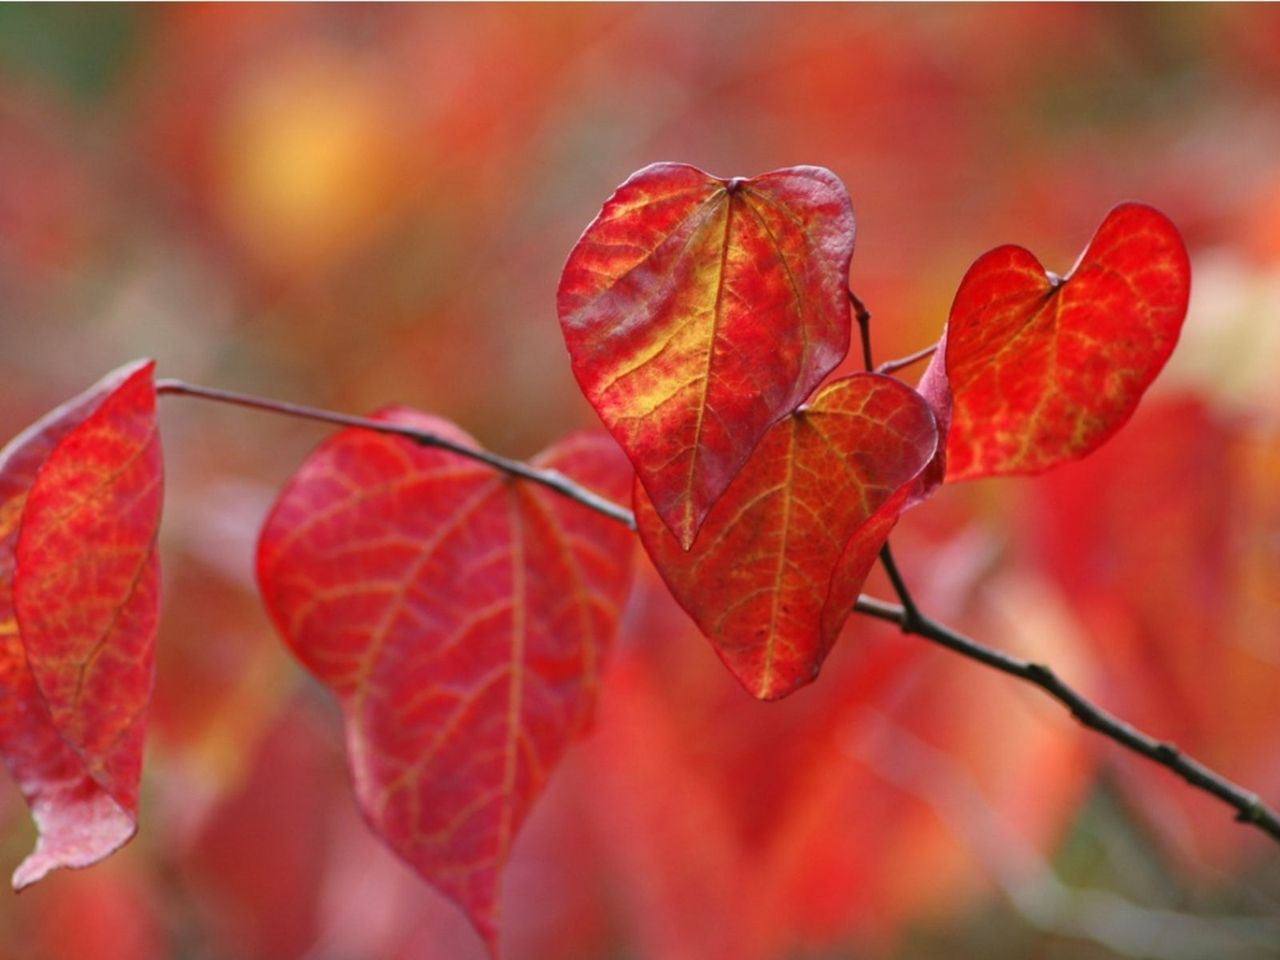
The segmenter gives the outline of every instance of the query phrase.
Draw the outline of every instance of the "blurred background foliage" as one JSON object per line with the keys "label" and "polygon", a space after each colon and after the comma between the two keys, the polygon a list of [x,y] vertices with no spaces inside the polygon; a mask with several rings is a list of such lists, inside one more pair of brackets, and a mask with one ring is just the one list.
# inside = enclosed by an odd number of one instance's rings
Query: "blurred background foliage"
{"label": "blurred background foliage", "polygon": [[[680,159],[729,176],[806,162],[831,167],[848,185],[860,223],[851,284],[872,309],[878,357],[904,355],[937,339],[962,272],[986,248],[1016,241],[1064,273],[1111,205],[1140,198],[1172,216],[1193,250],[1193,301],[1183,342],[1135,420],[1095,457],[1038,480],[954,487],[904,519],[894,540],[925,609],[993,644],[1047,660],[1105,705],[1280,802],[1280,10],[1273,6],[224,6],[0,5],[0,430],[7,436],[128,358],[153,355],[165,375],[359,412],[402,401],[451,418],[499,452],[524,456],[593,418],[570,375],[552,301],[564,256],[615,185],[647,162]],[[642,570],[592,739],[575,750],[525,830],[507,877],[506,940],[514,959],[829,960],[836,958],[1280,958],[1280,857],[1275,846],[1169,776],[1079,730],[1060,709],[951,655],[855,618],[817,685],[778,705],[747,700],[652,577]],[[162,411],[169,485],[162,549],[167,595],[140,836],[109,862],[0,899],[0,959],[475,960],[481,949],[462,919],[363,831],[346,786],[337,713],[276,642],[256,599],[251,570],[255,535],[276,490],[321,434],[318,429],[174,399]],[[17,864],[34,838],[18,793],[0,793],[0,862]]]}

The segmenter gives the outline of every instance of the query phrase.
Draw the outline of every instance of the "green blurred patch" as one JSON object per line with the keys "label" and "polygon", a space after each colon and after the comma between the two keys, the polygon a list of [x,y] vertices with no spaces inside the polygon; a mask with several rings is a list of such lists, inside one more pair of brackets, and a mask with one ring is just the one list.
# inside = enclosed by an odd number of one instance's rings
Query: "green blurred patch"
{"label": "green blurred patch", "polygon": [[135,46],[141,31],[141,18],[138,8],[131,4],[54,4],[0,3],[0,75],[10,75],[55,88],[77,100],[91,102],[105,98],[114,88]]}

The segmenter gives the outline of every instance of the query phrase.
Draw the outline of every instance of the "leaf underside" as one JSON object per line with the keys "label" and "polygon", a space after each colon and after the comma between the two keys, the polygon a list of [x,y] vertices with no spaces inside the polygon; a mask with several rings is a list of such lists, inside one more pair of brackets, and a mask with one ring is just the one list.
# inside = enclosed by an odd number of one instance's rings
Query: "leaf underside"
{"label": "leaf underside", "polygon": [[0,452],[0,743],[8,765],[30,807],[39,832],[36,849],[14,873],[15,887],[29,886],[57,867],[82,867],[101,860],[128,840],[135,831],[143,736],[154,675],[154,647],[158,608],[158,566],[154,546],[162,499],[162,464],[156,427],[153,363],[141,363],[122,368],[34,425]]}

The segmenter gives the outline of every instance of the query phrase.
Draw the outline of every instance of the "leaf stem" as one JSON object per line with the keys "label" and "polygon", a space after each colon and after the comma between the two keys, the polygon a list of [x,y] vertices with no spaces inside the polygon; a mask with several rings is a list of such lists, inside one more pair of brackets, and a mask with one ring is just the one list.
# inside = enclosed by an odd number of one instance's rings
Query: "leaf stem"
{"label": "leaf stem", "polygon": [[191,384],[176,379],[161,379],[156,382],[157,393],[189,396],[342,427],[364,429],[386,434],[402,436],[424,446],[442,449],[485,464],[498,471],[540,484],[582,505],[598,512],[635,530],[634,516],[630,511],[575,483],[558,471],[535,468],[524,462],[504,457],[482,449],[467,446],[429,432],[406,426],[248,394]]}
{"label": "leaf stem", "polygon": [[847,292],[854,316],[858,324],[865,368],[869,372],[874,372],[889,375],[929,357],[936,351],[938,344],[931,345],[907,356],[886,362],[877,367],[874,363],[870,337],[871,314],[863,302],[852,290],[848,288]]}
{"label": "leaf stem", "polygon": [[875,372],[886,375],[891,375],[922,360],[929,358],[938,349],[938,344],[936,343],[904,357],[885,362],[875,368]]}
{"label": "leaf stem", "polygon": [[926,621],[916,605],[894,560],[889,543],[886,541],[880,551],[880,561],[901,604],[902,613],[901,622],[904,632],[915,633],[917,626]]}
{"label": "leaf stem", "polygon": [[869,372],[874,371],[875,367],[873,360],[870,338],[870,327],[871,315],[859,297],[851,289],[847,289],[847,293],[854,315],[859,327],[865,369]]}
{"label": "leaf stem", "polygon": [[[984,645],[925,616],[916,606],[887,544],[881,550],[881,561],[900,601],[900,605],[861,594],[853,609],[860,614],[895,624],[905,633],[919,636],[994,669],[1032,684],[1066,707],[1081,724],[1176,773],[1193,786],[1223,801],[1237,811],[1236,820],[1253,825],[1280,842],[1280,815],[1256,796],[1185,754],[1174,745],[1157,740],[1090,702],[1060,679],[1049,666],[1021,659]],[[431,433],[396,424],[164,378],[156,383],[158,394],[185,395],[333,425],[401,436],[423,445],[444,449],[487,465],[496,470],[540,484],[635,531],[635,521],[632,512],[580,486],[555,470],[543,470],[480,449],[464,446]],[[870,368],[869,341],[864,338],[864,348]],[[861,305],[850,291],[851,302],[859,312]]]}

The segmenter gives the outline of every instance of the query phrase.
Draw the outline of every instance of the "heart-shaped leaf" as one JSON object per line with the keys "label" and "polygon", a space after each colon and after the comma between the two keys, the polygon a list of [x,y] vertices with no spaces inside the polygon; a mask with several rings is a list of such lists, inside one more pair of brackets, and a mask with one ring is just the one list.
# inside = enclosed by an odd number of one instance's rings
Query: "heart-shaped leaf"
{"label": "heart-shaped leaf", "polygon": [[944,363],[951,399],[946,478],[951,481],[989,476],[1036,473],[1092,452],[1125,423],[1174,348],[1188,305],[1190,277],[1189,257],[1174,225],[1156,209],[1130,202],[1110,211],[1072,271],[1063,279],[1048,273],[1032,254],[1019,246],[1003,246],[980,257],[965,275],[952,306],[943,356],[934,360],[926,380]]}
{"label": "heart-shaped leaf", "polygon": [[760,699],[777,699],[812,681],[850,613],[861,586],[902,509],[911,486],[934,455],[939,440],[934,418],[925,400],[897,380],[874,374],[857,374],[828,384],[813,400],[773,427],[710,513],[694,549],[686,553],[664,525],[638,482],[633,492],[638,528],[644,545],[673,594],[709,639],[724,663],[748,691]]}
{"label": "heart-shaped leaf", "polygon": [[577,380],[601,418],[628,455],[659,516],[686,550],[693,542],[706,516],[772,423],[791,412],[847,354],[850,332],[847,285],[856,229],[850,202],[842,183],[829,171],[814,167],[788,168],[749,179],[719,179],[689,165],[662,163],[638,171],[614,193],[571,252],[558,289],[558,312]]}
{"label": "heart-shaped leaf", "polygon": [[[505,476],[454,453],[366,430],[350,429],[333,436],[310,457],[283,491],[262,532],[258,559],[261,590],[279,630],[301,661],[337,695],[345,715],[350,765],[360,809],[374,830],[422,876],[464,909],[494,955],[498,953],[500,872],[523,820],[568,743],[582,731],[592,712],[600,666],[627,592],[633,543],[626,528],[542,487]],[[616,500],[632,474],[616,445],[605,436],[578,436],[560,443],[537,460]],[[382,418],[472,446],[475,442],[447,422],[399,408]]]}
{"label": "heart-shaped leaf", "polygon": [[162,463],[156,427],[153,363],[124,367],[36,423],[0,452],[0,747],[40,830],[36,848],[13,875],[16,888],[36,882],[54,868],[86,866],[109,855],[135,832],[143,740],[154,675],[154,645],[158,611],[158,566],[154,546],[162,499]]}

